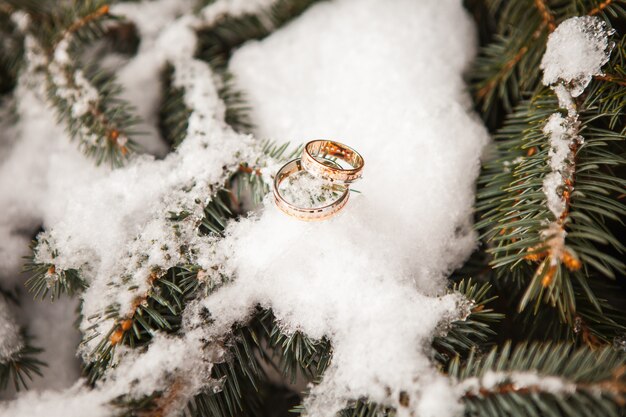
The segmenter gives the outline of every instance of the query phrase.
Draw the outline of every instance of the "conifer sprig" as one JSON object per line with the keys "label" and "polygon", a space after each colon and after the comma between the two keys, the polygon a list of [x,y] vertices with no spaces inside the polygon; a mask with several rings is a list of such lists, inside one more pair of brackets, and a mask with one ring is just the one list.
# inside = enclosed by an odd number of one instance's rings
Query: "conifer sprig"
{"label": "conifer sprig", "polygon": [[[121,87],[116,83],[112,74],[104,72],[96,64],[83,62],[83,53],[86,47],[105,37],[107,33],[106,26],[116,19],[109,14],[109,5],[100,0],[86,0],[77,2],[70,7],[51,7],[45,2],[39,5],[28,2],[13,4],[11,10],[25,11],[30,21],[20,28],[31,62],[27,63],[32,71],[44,75],[49,101],[57,111],[58,119],[63,120],[71,137],[77,139],[81,150],[99,164],[105,162],[115,167],[123,164],[130,151],[138,149],[133,137],[136,133],[134,128],[138,121],[131,106],[120,98]],[[20,64],[13,64],[10,69]]]}
{"label": "conifer sprig", "polygon": [[29,381],[32,381],[34,375],[42,376],[42,367],[48,366],[37,357],[43,350],[32,345],[29,337],[23,336],[24,344],[21,349],[11,355],[8,359],[0,361],[0,390],[6,389],[9,384],[12,384],[16,391],[28,388]]}
{"label": "conifer sprig", "polygon": [[488,341],[496,335],[490,325],[502,319],[503,315],[494,311],[489,305],[498,297],[491,294],[491,285],[487,283],[479,284],[469,279],[453,284],[452,291],[463,295],[470,303],[470,314],[463,320],[452,321],[445,334],[434,338],[432,344],[435,350],[435,356],[438,361],[445,364],[451,359],[457,356],[465,356],[470,350],[484,347],[489,345]]}
{"label": "conifer sprig", "polygon": [[570,344],[521,344],[512,349],[509,343],[500,348],[494,348],[489,354],[480,356],[472,353],[464,363],[458,358],[451,362],[448,371],[449,375],[457,379],[462,390],[466,413],[470,416],[531,416],[546,415],[564,417],[585,417],[594,416],[619,417],[626,397],[626,361],[624,356],[608,347],[595,351],[588,348],[573,350]]}

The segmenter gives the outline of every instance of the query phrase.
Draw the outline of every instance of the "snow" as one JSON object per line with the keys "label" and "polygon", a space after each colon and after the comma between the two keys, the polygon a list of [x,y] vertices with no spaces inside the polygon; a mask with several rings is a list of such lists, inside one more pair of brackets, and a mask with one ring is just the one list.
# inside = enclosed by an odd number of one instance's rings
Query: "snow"
{"label": "snow", "polygon": [[608,62],[612,46],[608,38],[614,31],[608,30],[605,22],[596,17],[585,16],[571,18],[563,21],[549,37],[546,50],[542,59],[541,68],[544,72],[543,83],[553,89],[557,97],[560,107],[568,111],[565,117],[558,111],[550,116],[542,130],[549,139],[549,160],[550,172],[544,177],[543,188],[548,207],[558,222],[566,211],[567,205],[563,193],[567,184],[573,177],[575,165],[575,149],[584,143],[584,138],[579,134],[580,126],[579,117],[574,100],[584,91],[594,75],[602,75],[601,67]]}
{"label": "snow", "polygon": [[513,388],[517,390],[525,390],[545,392],[556,395],[571,394],[575,393],[577,389],[577,385],[562,378],[535,372],[505,371],[497,371],[489,370],[479,377],[474,377],[465,379],[459,384],[458,388],[464,395],[481,396],[483,390],[492,391],[503,385],[512,384]]}
{"label": "snow", "polygon": [[[306,403],[310,416],[330,415],[361,395],[398,408],[398,416],[454,416],[462,411],[453,386],[431,363],[431,336],[451,321],[467,316],[467,303],[458,294],[446,294],[446,276],[466,259],[477,243],[471,225],[475,183],[487,134],[474,112],[461,75],[475,54],[475,32],[460,0],[430,1],[337,0],[318,4],[262,42],[250,42],[234,55],[230,69],[238,76],[238,87],[247,92],[257,127],[254,137],[299,143],[326,136],[354,147],[366,158],[364,178],[353,186],[360,191],[336,218],[312,225],[289,218],[274,207],[269,196],[258,213],[229,226],[226,239],[201,237],[196,233],[204,204],[241,162],[260,161],[264,177],[277,162],[262,159],[259,140],[233,132],[224,122],[224,104],[218,99],[214,76],[206,63],[191,58],[195,43],[192,28],[216,20],[225,13],[248,13],[268,2],[218,1],[204,10],[201,18],[188,15],[188,3],[162,0],[112,6],[112,11],[134,20],[143,39],[138,55],[122,65],[118,78],[150,128],[146,141],[161,150],[154,117],[159,71],[168,60],[175,66],[174,85],[185,87],[185,104],[192,110],[184,143],[162,160],[140,154],[119,170],[96,168],[74,148],[36,90],[39,55],[32,52],[33,68],[21,78],[17,97],[21,114],[19,139],[0,168],[0,187],[4,194],[2,236],[12,236],[19,221],[32,232],[43,222],[46,239],[58,253],[53,262],[58,269],[78,268],[90,287],[81,295],[83,318],[79,326],[85,340],[96,335],[79,350],[85,360],[116,322],[103,313],[114,304],[119,318],[127,317],[150,289],[152,274],[182,263],[196,263],[205,269],[203,280],[227,279],[233,281],[187,308],[183,316],[184,332],[176,337],[157,334],[147,350],[116,348],[114,364],[94,390],[85,390],[82,379],[65,391],[30,392],[0,407],[0,415],[23,416],[111,415],[110,401],[123,393],[138,397],[179,385],[181,401],[217,382],[209,379],[212,362],[224,357],[223,342],[233,323],[246,321],[258,303],[273,310],[286,332],[301,330],[313,338],[328,337],[333,345],[333,361],[320,384],[313,386]],[[18,267],[12,244],[26,243],[13,237],[3,248]],[[168,214],[185,210],[192,214],[174,225]],[[215,321],[207,324],[201,317],[202,308],[208,308]],[[409,394],[409,406],[400,405],[400,392]],[[50,260],[44,245],[36,256]]]}
{"label": "snow", "polygon": [[207,6],[199,13],[204,23],[211,23],[216,21],[221,17],[227,14],[234,17],[240,16],[246,14],[253,14],[271,7],[277,0],[218,0]]}
{"label": "snow", "polygon": [[547,43],[546,51],[542,59],[541,68],[544,72],[543,83],[548,86],[562,81],[570,85],[572,96],[576,97],[580,95],[595,75],[603,75],[601,67],[608,62],[612,45],[607,38],[615,31],[609,31],[606,22],[595,16],[571,17],[562,22],[550,36]]}
{"label": "snow", "polygon": [[567,118],[565,118],[558,112],[551,115],[543,129],[544,134],[549,137],[550,142],[549,159],[549,164],[552,172],[546,175],[544,179],[543,186],[544,194],[546,195],[548,207],[554,215],[556,219],[560,218],[566,207],[566,203],[562,195],[558,191],[563,185],[563,177],[567,177],[572,174],[572,170],[571,166],[573,155],[570,147],[573,143],[577,144],[582,143],[582,139],[578,134],[578,124]]}
{"label": "snow", "polygon": [[[237,277],[232,284],[210,296],[205,303],[215,319],[215,331],[219,333],[251,311],[255,304],[271,307],[286,331],[300,330],[313,337],[329,336],[333,345],[333,360],[321,383],[313,387],[305,405],[312,416],[331,415],[345,406],[347,400],[364,397],[399,408],[400,415],[452,415],[460,409],[448,383],[429,363],[427,346],[438,324],[461,316],[458,296],[442,296],[446,275],[472,251],[476,239],[469,226],[475,181],[486,134],[471,112],[461,74],[474,52],[472,27],[459,2],[361,1],[344,0],[316,5],[286,27],[260,42],[251,41],[232,56],[230,68],[254,108],[252,115],[257,137],[305,142],[319,137],[338,140],[358,150],[365,157],[364,179],[353,186],[360,191],[335,219],[311,225],[289,218],[266,201],[262,215],[231,225],[218,247],[224,255],[226,271]],[[410,407],[399,405],[400,391],[409,393]],[[430,398],[446,399],[443,404]]]}
{"label": "snow", "polygon": [[282,197],[289,203],[296,206],[306,208],[315,208],[328,205],[337,200],[345,191],[346,187],[338,184],[334,184],[327,180],[313,176],[305,171],[300,171],[291,175],[282,182],[279,187],[279,191]]}
{"label": "snow", "polygon": [[23,347],[23,340],[20,334],[20,330],[10,312],[6,301],[2,298],[0,298],[0,363],[5,363],[16,353]]}

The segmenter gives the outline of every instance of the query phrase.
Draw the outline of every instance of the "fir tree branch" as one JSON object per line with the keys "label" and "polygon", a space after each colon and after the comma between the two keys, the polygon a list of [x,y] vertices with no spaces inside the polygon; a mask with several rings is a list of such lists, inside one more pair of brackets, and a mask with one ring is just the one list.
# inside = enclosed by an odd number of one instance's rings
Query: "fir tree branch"
{"label": "fir tree branch", "polygon": [[547,27],[548,31],[551,32],[556,28],[555,19],[547,4],[546,0],[534,0],[535,7],[537,8],[542,18],[543,25]]}
{"label": "fir tree branch", "polygon": [[473,354],[464,363],[457,359],[450,364],[449,374],[459,380],[467,415],[510,415],[521,416],[554,415],[571,417],[596,416],[619,416],[626,397],[626,369],[624,356],[608,348],[595,351],[585,348],[574,351],[569,344],[520,345],[511,350],[510,343],[500,348],[494,348],[488,355],[480,356]]}
{"label": "fir tree branch", "polygon": [[71,8],[62,7],[42,14],[30,14],[31,21],[24,31],[26,43],[31,59],[29,63],[31,70],[36,73],[44,72],[48,89],[48,98],[57,111],[59,118],[64,120],[72,138],[78,139],[80,147],[87,156],[94,158],[97,164],[107,161],[113,166],[122,165],[129,152],[138,148],[132,138],[135,133],[133,129],[138,120],[129,104],[119,98],[121,88],[116,84],[112,75],[103,73],[94,64],[86,65],[81,64],[81,54],[86,46],[103,37],[107,32],[104,27],[105,22],[114,18],[109,15],[109,7],[101,1],[84,1]]}
{"label": "fir tree branch", "polygon": [[6,389],[9,383],[12,383],[16,391],[28,388],[28,382],[33,380],[34,375],[43,376],[41,368],[47,366],[43,361],[37,359],[37,355],[41,353],[43,350],[32,345],[29,337],[23,336],[24,340],[24,344],[21,349],[10,356],[9,360],[0,361],[0,390]]}
{"label": "fir tree branch", "polygon": [[16,84],[19,71],[23,63],[24,46],[23,45],[24,40],[22,35],[12,20],[12,8],[7,6],[5,9],[0,9],[0,95],[10,92]]}
{"label": "fir tree branch", "polygon": [[[483,185],[479,191],[477,209],[483,213],[477,226],[492,245],[489,250],[494,256],[493,266],[499,269],[505,267],[517,269],[526,261],[541,261],[529,285],[526,297],[521,300],[521,308],[525,307],[533,300],[543,300],[558,307],[563,320],[572,321],[575,315],[575,299],[569,269],[581,275],[581,265],[587,265],[610,277],[615,270],[623,271],[623,262],[599,250],[599,245],[609,245],[622,252],[623,246],[604,225],[604,218],[617,219],[624,210],[624,205],[606,196],[613,196],[623,190],[623,181],[607,173],[610,167],[624,164],[623,158],[613,151],[606,152],[603,148],[619,146],[619,136],[607,129],[594,127],[601,125],[602,119],[591,107],[581,113],[582,127],[585,131],[586,143],[576,153],[576,185],[572,182],[563,192],[566,203],[566,217],[559,220],[568,230],[567,235],[556,229],[550,233],[543,232],[546,223],[554,220],[546,207],[542,188],[549,148],[546,144],[542,128],[549,115],[559,108],[555,100],[544,92],[532,100],[524,103],[509,117],[496,137],[502,157],[487,164],[479,182]],[[593,90],[586,99],[597,103]],[[586,292],[596,305],[592,292]],[[593,204],[585,203],[585,199],[591,199]],[[552,245],[557,245],[558,253]],[[539,303],[533,307],[537,311]]]}
{"label": "fir tree branch", "polygon": [[592,16],[598,14],[613,3],[613,0],[605,0],[599,4],[592,9],[588,12],[588,15]]}
{"label": "fir tree branch", "polygon": [[[129,314],[121,318],[115,306],[111,306],[103,315],[103,319],[116,318],[115,323],[101,338],[91,354],[94,359],[86,366],[86,373],[91,384],[100,378],[112,359],[116,346],[123,345],[134,347],[146,345],[151,340],[154,333],[160,331],[171,333],[175,332],[180,328],[182,312],[188,302],[207,281],[207,272],[195,265],[187,265],[165,271],[154,270],[148,278],[149,288],[147,292],[136,298]],[[202,234],[220,236],[229,220],[233,216],[224,199],[228,192],[222,190],[216,194],[204,208],[205,216],[198,227]],[[174,222],[184,220],[186,215],[170,213],[170,220]],[[205,289],[212,292],[213,287]],[[92,339],[85,339],[84,344]]]}
{"label": "fir tree branch", "polygon": [[[50,293],[51,300],[53,301],[65,294],[71,297],[87,288],[87,283],[82,279],[78,270],[74,269],[65,269],[55,266],[54,261],[59,255],[57,250],[52,248],[45,233],[41,233],[31,244],[31,255],[23,266],[23,271],[31,273],[24,285],[29,291],[34,294],[34,297],[44,299]],[[40,253],[46,253],[42,255],[50,261],[46,262],[38,260]]]}
{"label": "fir tree branch", "polygon": [[441,363],[446,364],[452,357],[463,356],[473,349],[481,348],[487,346],[489,339],[496,335],[490,325],[502,319],[503,315],[495,312],[489,306],[497,297],[491,294],[491,287],[489,283],[477,284],[470,280],[463,280],[453,285],[452,291],[460,293],[471,303],[470,314],[463,320],[458,320],[451,323],[445,335],[434,337],[432,344],[436,352],[435,357]]}

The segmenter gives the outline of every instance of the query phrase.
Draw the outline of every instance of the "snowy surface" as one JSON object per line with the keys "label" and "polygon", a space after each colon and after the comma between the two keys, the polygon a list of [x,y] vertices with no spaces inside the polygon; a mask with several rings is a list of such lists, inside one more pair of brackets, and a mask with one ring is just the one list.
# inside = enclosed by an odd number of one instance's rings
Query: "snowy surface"
{"label": "snowy surface", "polygon": [[[254,109],[257,138],[298,143],[315,138],[334,138],[355,147],[366,159],[364,178],[353,187],[359,190],[341,214],[328,222],[306,224],[287,217],[267,200],[259,214],[230,226],[224,241],[198,237],[196,230],[204,202],[238,164],[260,158],[252,137],[236,134],[224,122],[224,105],[218,98],[210,67],[190,57],[195,47],[193,27],[229,12],[235,14],[260,8],[268,2],[217,1],[198,17],[187,15],[189,2],[161,1],[117,5],[113,10],[136,21],[143,40],[138,54],[118,71],[128,99],[137,105],[149,129],[148,140],[156,151],[163,148],[155,128],[158,71],[167,59],[175,65],[175,84],[186,89],[185,102],[192,111],[184,144],[161,161],[147,155],[135,157],[123,170],[96,168],[76,150],[43,101],[36,73],[23,76],[17,96],[22,119],[12,153],[0,166],[0,186],[4,194],[1,248],[8,255],[2,271],[16,271],[30,234],[43,222],[49,243],[60,252],[54,263],[60,269],[77,268],[91,286],[82,296],[83,336],[100,335],[82,346],[80,353],[88,360],[94,347],[116,322],[103,314],[114,303],[120,318],[132,313],[135,301],[149,292],[153,271],[192,261],[234,281],[185,311],[185,334],[175,337],[157,335],[147,351],[116,350],[116,364],[94,390],[86,390],[81,379],[69,390],[32,392],[0,407],[0,415],[21,416],[104,416],[112,413],[108,403],[119,394],[139,396],[177,385],[184,399],[209,384],[210,363],[223,356],[220,342],[233,323],[246,320],[257,304],[272,308],[286,331],[302,330],[312,337],[330,337],[334,351],[333,364],[307,401],[310,416],[325,416],[345,406],[346,401],[365,395],[399,409],[399,415],[450,416],[460,412],[454,388],[429,362],[429,344],[439,325],[466,315],[466,303],[458,295],[444,295],[445,278],[476,246],[470,223],[479,158],[488,136],[472,110],[461,75],[475,53],[474,30],[460,0],[430,1],[339,0],[320,3],[262,42],[251,42],[234,55],[231,67]],[[190,211],[191,215],[174,229],[167,212]],[[210,325],[198,319],[201,307],[208,307],[216,321]],[[398,404],[401,390],[411,397],[408,408]],[[51,260],[43,245],[37,253],[39,260]],[[205,338],[214,342],[203,349]]]}
{"label": "snowy surface", "polygon": [[546,51],[542,59],[541,68],[544,72],[543,81],[544,85],[551,85],[561,81],[570,84],[571,92],[573,97],[579,96],[591,80],[592,76],[602,74],[601,67],[608,62],[612,46],[607,39],[611,32],[607,28],[606,22],[598,17],[582,16],[568,19],[561,23],[550,36],[547,43]]}
{"label": "snowy surface", "polygon": [[[364,0],[346,0],[319,4],[292,23],[261,42],[250,42],[233,56],[230,67],[251,102],[258,137],[301,142],[317,138],[335,139],[354,147],[365,157],[364,179],[352,186],[362,192],[353,196],[343,212],[328,222],[308,224],[286,217],[268,202],[262,216],[232,225],[220,247],[229,257],[226,264],[238,279],[206,301],[219,326],[240,317],[256,303],[271,307],[287,331],[299,329],[314,337],[330,336],[334,352],[332,365],[307,401],[310,416],[327,416],[345,406],[345,401],[363,396],[398,407],[400,415],[440,416],[454,414],[456,402],[446,382],[431,366],[424,351],[439,321],[460,315],[456,296],[437,297],[445,285],[444,277],[470,253],[476,242],[469,223],[479,159],[487,135],[471,113],[461,74],[475,51],[471,23],[458,1],[431,2]],[[401,390],[410,395],[409,409],[398,404]]]}

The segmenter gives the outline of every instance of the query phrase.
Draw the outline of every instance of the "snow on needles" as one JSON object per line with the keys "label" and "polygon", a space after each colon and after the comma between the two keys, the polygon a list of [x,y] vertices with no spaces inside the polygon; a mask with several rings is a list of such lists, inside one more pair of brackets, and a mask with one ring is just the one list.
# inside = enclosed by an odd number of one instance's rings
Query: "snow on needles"
{"label": "snow on needles", "polygon": [[[216,321],[214,330],[220,333],[258,304],[272,308],[286,331],[300,330],[313,337],[329,336],[333,346],[333,360],[319,385],[314,386],[305,404],[310,416],[329,416],[345,406],[347,400],[364,397],[396,407],[399,415],[446,416],[458,412],[458,405],[447,381],[430,365],[427,346],[439,323],[464,315],[457,296],[441,296],[447,274],[467,257],[476,244],[470,223],[479,158],[488,136],[472,112],[461,75],[474,53],[474,30],[459,0],[429,1],[339,0],[314,6],[296,20],[261,42],[251,42],[233,55],[230,67],[251,102],[258,137],[301,142],[315,138],[333,138],[356,148],[366,159],[364,179],[352,186],[359,191],[339,216],[327,222],[310,224],[291,219],[267,202],[261,217],[244,220],[231,225],[219,246],[227,259],[224,265],[237,279],[204,301]],[[408,408],[399,401],[402,391],[410,397]]]}
{"label": "snow on needles", "polygon": [[[249,136],[236,134],[224,122],[224,105],[218,98],[213,76],[207,63],[193,59],[193,28],[201,18],[185,14],[174,0],[117,5],[131,20],[145,9],[164,10],[163,19],[135,18],[142,40],[139,53],[120,70],[119,79],[127,89],[128,98],[148,116],[155,108],[144,102],[159,95],[138,86],[160,89],[155,76],[167,59],[175,68],[174,83],[185,88],[185,104],[192,110],[185,142],[163,160],[138,155],[123,169],[90,171],[88,180],[64,183],[69,187],[46,213],[36,212],[45,219],[46,239],[59,252],[54,263],[63,269],[78,268],[90,286],[82,295],[83,339],[100,334],[81,348],[86,359],[116,322],[105,314],[113,304],[123,318],[149,289],[152,274],[182,263],[195,263],[233,279],[231,283],[189,306],[183,317],[183,332],[175,336],[156,335],[147,350],[116,348],[115,364],[93,390],[86,390],[81,381],[65,392],[28,393],[0,409],[12,416],[61,415],[110,415],[109,401],[124,393],[137,398],[180,382],[187,397],[210,384],[211,363],[223,355],[219,342],[236,322],[244,322],[259,304],[272,309],[286,332],[300,330],[315,338],[328,337],[333,344],[333,360],[321,383],[313,387],[306,404],[309,415],[325,417],[346,406],[346,401],[365,396],[398,409],[398,416],[445,417],[460,413],[456,389],[430,362],[430,342],[439,327],[468,313],[465,300],[454,294],[445,295],[446,276],[464,261],[475,247],[476,237],[471,228],[475,181],[487,135],[473,110],[461,75],[475,53],[475,33],[460,0],[426,1],[338,0],[316,4],[293,22],[261,42],[251,42],[235,53],[230,67],[250,99],[258,137],[299,143],[317,137],[334,138],[357,148],[366,158],[365,178],[353,187],[363,193],[354,196],[344,212],[330,221],[312,224],[299,222],[282,214],[267,200],[259,214],[229,225],[225,240],[199,237],[196,231],[203,207],[219,183],[243,161],[255,160],[260,154]],[[216,20],[226,11],[237,14],[268,3],[219,0],[199,15]],[[175,231],[167,213],[191,212]],[[26,92],[21,99],[38,104],[37,110],[44,111],[38,97]],[[207,307],[215,321],[203,322],[198,310]],[[43,245],[37,255],[40,260],[50,260]]]}
{"label": "snow on needles", "polygon": [[579,116],[573,99],[581,94],[594,76],[602,74],[602,66],[608,62],[612,46],[608,37],[614,32],[608,29],[605,22],[597,17],[584,16],[570,18],[560,24],[548,39],[546,51],[542,59],[541,66],[544,72],[543,83],[555,91],[561,108],[567,111],[566,117],[559,112],[552,114],[542,130],[549,138],[550,147],[549,156],[550,172],[544,177],[543,188],[547,201],[547,205],[558,222],[566,211],[566,203],[563,193],[564,187],[573,184],[574,161],[576,148],[583,143],[584,139],[579,133],[580,127]]}
{"label": "snow on needles", "polygon": [[550,36],[547,43],[546,50],[541,63],[541,68],[544,72],[543,81],[544,85],[552,85],[562,81],[568,84],[573,97],[580,96],[594,75],[602,75],[601,67],[608,62],[612,47],[607,37],[614,32],[608,30],[605,22],[601,18],[590,16],[583,16],[568,19],[561,23]]}

